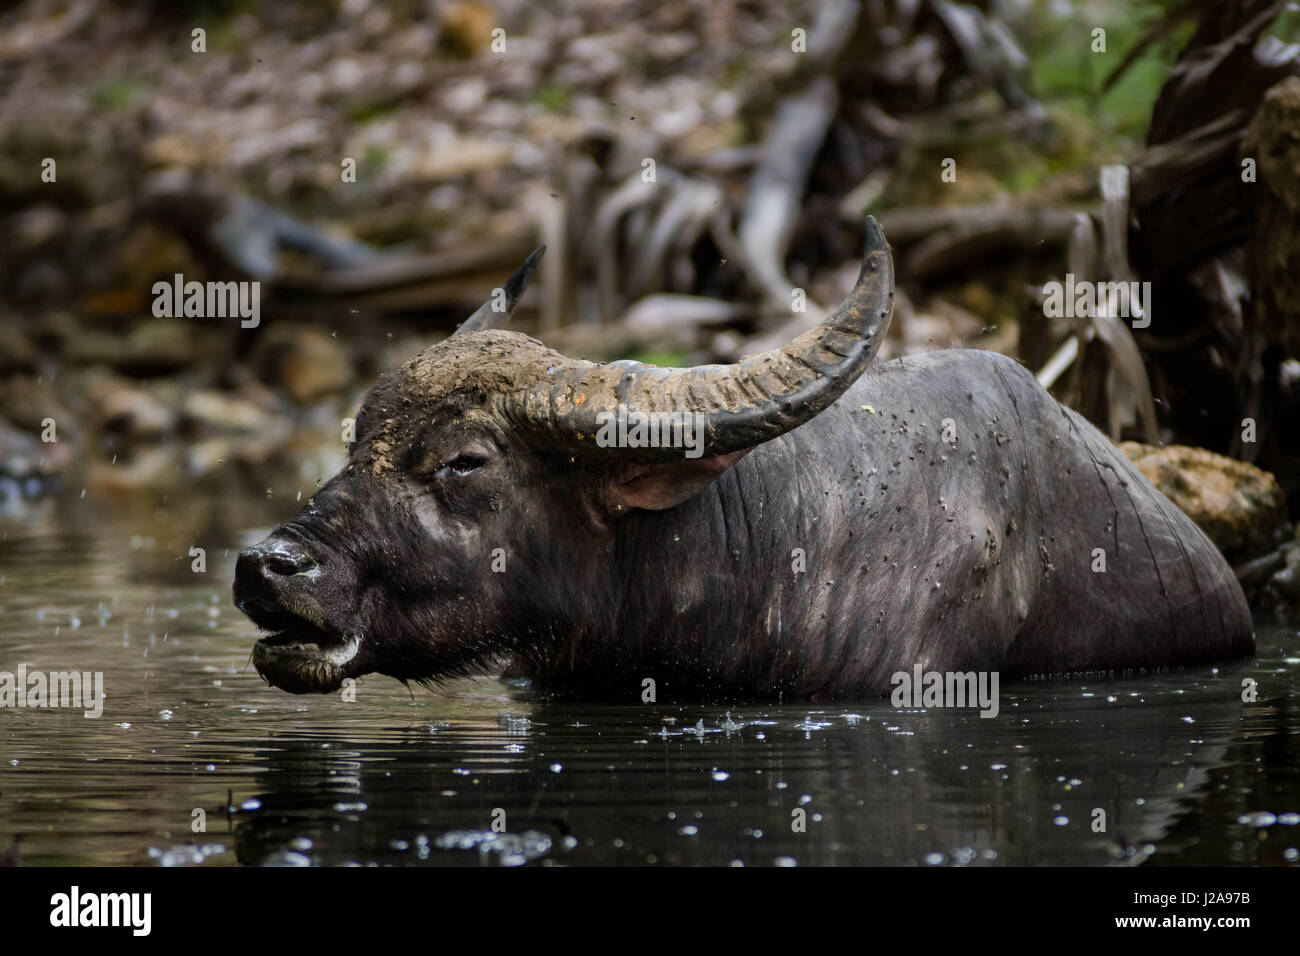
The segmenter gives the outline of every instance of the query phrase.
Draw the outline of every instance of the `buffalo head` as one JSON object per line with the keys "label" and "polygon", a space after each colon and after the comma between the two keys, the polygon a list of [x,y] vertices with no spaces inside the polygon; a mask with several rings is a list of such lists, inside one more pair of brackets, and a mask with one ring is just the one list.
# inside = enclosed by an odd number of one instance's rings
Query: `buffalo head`
{"label": "buffalo head", "polygon": [[[870,220],[860,278],[844,303],[816,327],[785,346],[727,366],[660,368],[627,361],[601,364],[569,359],[524,335],[490,328],[493,317],[508,315],[544,250],[537,250],[504,287],[504,309],[489,301],[450,337],[382,377],[363,402],[347,462],[293,520],[239,555],[234,600],[267,634],[254,649],[255,668],[273,685],[295,692],[331,692],[346,678],[376,671],[396,678],[430,680],[471,671],[496,656],[543,654],[548,637],[561,627],[587,626],[602,619],[592,595],[616,602],[618,585],[600,576],[618,573],[611,565],[612,543],[625,514],[670,509],[701,490],[757,444],[776,438],[829,406],[857,379],[877,350],[891,316],[894,274],[887,242],[874,220]],[[647,441],[639,425],[672,420],[673,425]],[[575,608],[585,607],[587,625],[575,623]]]}

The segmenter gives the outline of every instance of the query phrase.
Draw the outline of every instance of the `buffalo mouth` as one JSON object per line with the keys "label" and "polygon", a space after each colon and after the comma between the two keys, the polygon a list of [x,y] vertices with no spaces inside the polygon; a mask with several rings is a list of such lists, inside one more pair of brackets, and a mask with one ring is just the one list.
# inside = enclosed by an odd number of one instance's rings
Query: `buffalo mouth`
{"label": "buffalo mouth", "polygon": [[335,633],[303,618],[290,615],[290,619],[265,628],[273,632],[255,642],[253,653],[253,663],[258,673],[272,685],[292,693],[329,693],[339,688],[347,677],[353,676],[361,643],[360,635]]}

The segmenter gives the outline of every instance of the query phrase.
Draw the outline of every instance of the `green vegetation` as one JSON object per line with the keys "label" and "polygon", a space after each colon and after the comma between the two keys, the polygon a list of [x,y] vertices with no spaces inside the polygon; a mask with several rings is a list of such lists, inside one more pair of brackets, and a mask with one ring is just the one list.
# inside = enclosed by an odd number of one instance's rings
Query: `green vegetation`
{"label": "green vegetation", "polygon": [[[1129,5],[1091,4],[1072,6],[1070,16],[1062,18],[1048,13],[1045,4],[1038,4],[1028,43],[1031,62],[1030,91],[1041,99],[1087,117],[1094,123],[1101,147],[1117,151],[1143,139],[1154,104],[1180,49],[1191,35],[1193,22],[1184,22],[1150,45],[1107,93],[1101,93],[1106,80],[1144,36],[1175,4],[1146,1]],[[1094,52],[1094,29],[1105,29],[1105,52]]]}
{"label": "green vegetation", "polygon": [[385,118],[391,117],[399,114],[398,104],[394,103],[368,103],[349,109],[346,115],[348,122],[355,124],[369,124]]}
{"label": "green vegetation", "polygon": [[[1107,79],[1174,3],[1145,0],[1126,6],[1111,3],[1053,4],[1043,0],[1035,5],[1029,21],[1014,28],[1031,64],[1022,81],[1027,93],[1042,105],[1049,120],[1024,134],[998,127],[1004,108],[992,91],[984,94],[980,114],[955,120],[943,118],[922,126],[904,147],[897,173],[878,205],[958,205],[991,201],[1001,196],[1032,191],[1057,176],[1075,171],[1090,178],[1101,163],[1130,159],[1141,149],[1155,102],[1194,26],[1188,20],[1148,45],[1110,89],[1102,92]],[[931,172],[947,157],[956,158],[957,182],[941,184]],[[1105,52],[1094,52],[1094,29],[1104,29]]]}
{"label": "green vegetation", "polygon": [[102,81],[90,88],[89,95],[90,102],[98,108],[109,110],[123,109],[132,105],[148,89],[145,85],[133,79],[123,77],[111,80]]}
{"label": "green vegetation", "polygon": [[549,81],[537,89],[533,97],[534,101],[550,112],[560,112],[568,108],[571,97],[571,91],[565,86],[553,81]]}
{"label": "green vegetation", "polygon": [[631,356],[631,358],[644,364],[662,367],[681,367],[689,364],[685,351],[679,350],[648,350]]}
{"label": "green vegetation", "polygon": [[388,151],[384,147],[374,144],[367,146],[359,164],[358,173],[363,180],[368,180],[381,172],[387,166],[389,159]]}

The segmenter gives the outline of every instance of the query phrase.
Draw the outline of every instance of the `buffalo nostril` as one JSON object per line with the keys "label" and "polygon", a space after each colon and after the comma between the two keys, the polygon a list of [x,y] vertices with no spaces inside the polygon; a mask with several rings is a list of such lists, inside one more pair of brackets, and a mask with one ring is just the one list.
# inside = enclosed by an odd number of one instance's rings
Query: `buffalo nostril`
{"label": "buffalo nostril", "polygon": [[262,626],[276,626],[282,610],[285,592],[294,576],[318,565],[309,554],[286,542],[273,539],[239,553],[236,564],[233,594],[236,605]]}
{"label": "buffalo nostril", "polygon": [[251,585],[258,581],[299,574],[317,566],[317,562],[308,553],[283,542],[264,543],[244,551],[238,557],[236,568],[236,578]]}

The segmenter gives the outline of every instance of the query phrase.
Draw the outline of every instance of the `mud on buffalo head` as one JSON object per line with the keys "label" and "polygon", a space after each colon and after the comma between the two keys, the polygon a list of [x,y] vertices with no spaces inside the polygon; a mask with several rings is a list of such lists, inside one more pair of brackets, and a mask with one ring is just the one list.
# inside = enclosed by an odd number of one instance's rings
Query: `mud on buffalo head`
{"label": "mud on buffalo head", "polygon": [[508,314],[542,256],[538,249],[504,286],[496,308],[490,299],[451,336],[379,379],[362,406],[345,467],[315,494],[296,518],[238,557],[234,601],[268,635],[255,644],[253,663],[267,681],[292,692],[330,692],[348,678],[376,671],[400,679],[428,680],[466,673],[498,655],[540,655],[556,630],[612,620],[619,591],[612,554],[620,526],[631,512],[668,510],[695,495],[752,448],[803,423],[834,402],[858,377],[878,349],[892,310],[893,270],[888,244],[875,221],[869,218],[862,269],[855,287],[838,310],[785,346],[724,367],[662,368],[630,362],[599,364],[567,358],[523,334],[489,328],[494,317]]}

